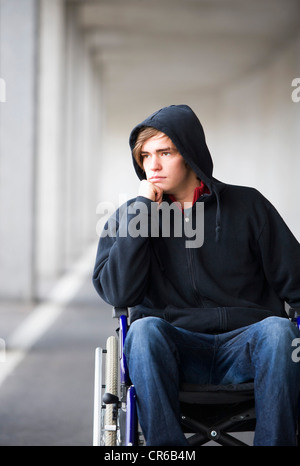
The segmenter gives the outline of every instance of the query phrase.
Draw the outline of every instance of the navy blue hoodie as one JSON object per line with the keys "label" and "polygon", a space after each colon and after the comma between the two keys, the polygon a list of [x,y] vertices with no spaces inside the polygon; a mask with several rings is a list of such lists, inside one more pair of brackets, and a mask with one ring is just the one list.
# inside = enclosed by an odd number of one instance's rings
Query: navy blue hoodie
{"label": "navy blue hoodie", "polygon": [[[174,234],[174,227],[170,226],[170,236],[161,234],[161,217],[158,215],[158,229],[154,234],[150,227],[138,236],[128,234],[129,225],[139,216],[139,221],[144,217],[149,226],[154,215],[153,202],[141,196],[130,200],[109,219],[100,238],[93,278],[94,286],[102,298],[113,306],[130,308],[131,321],[150,315],[161,317],[179,327],[194,331],[210,333],[220,333],[254,323],[272,315],[286,317],[285,301],[292,307],[300,307],[300,251],[299,244],[276,210],[265,197],[255,189],[222,183],[212,177],[213,165],[210,153],[207,147],[202,126],[194,112],[187,105],[173,105],[159,110],[134,128],[130,136],[130,146],[132,150],[141,127],[151,126],[165,133],[173,142],[188,164],[209,189],[209,194],[203,194],[192,207],[191,218],[195,226],[197,203],[204,203],[204,241],[201,247],[187,247],[184,233],[180,236]],[[134,167],[138,177],[144,180],[145,174],[133,158]],[[164,201],[171,204],[171,199],[164,195]],[[180,211],[183,225],[185,215]]]}

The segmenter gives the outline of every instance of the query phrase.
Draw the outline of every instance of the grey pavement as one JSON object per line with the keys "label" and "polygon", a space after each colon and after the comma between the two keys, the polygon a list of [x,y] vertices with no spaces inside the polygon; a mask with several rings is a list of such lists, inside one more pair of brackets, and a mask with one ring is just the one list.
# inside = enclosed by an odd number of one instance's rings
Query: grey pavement
{"label": "grey pavement", "polygon": [[[104,346],[107,336],[115,332],[116,323],[111,316],[111,308],[98,297],[87,277],[81,288],[50,328],[36,342],[25,357],[0,387],[0,446],[92,446],[94,369],[94,351],[97,346]],[[15,327],[21,323],[32,311],[31,306],[3,302],[0,306],[0,337],[5,340]]]}

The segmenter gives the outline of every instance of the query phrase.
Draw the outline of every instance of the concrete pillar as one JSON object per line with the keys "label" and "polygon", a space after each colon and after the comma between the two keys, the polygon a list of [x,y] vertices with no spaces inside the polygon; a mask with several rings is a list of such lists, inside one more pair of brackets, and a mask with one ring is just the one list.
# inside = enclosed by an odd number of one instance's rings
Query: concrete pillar
{"label": "concrete pillar", "polygon": [[101,140],[101,91],[99,73],[95,64],[88,39],[77,25],[77,5],[63,0],[0,0],[1,15],[0,122],[0,299],[30,300],[41,296],[53,283],[61,272],[70,267],[91,241],[96,241],[96,212]]}
{"label": "concrete pillar", "polygon": [[96,200],[98,168],[100,158],[101,118],[100,84],[98,71],[94,66],[89,42],[77,23],[77,8],[75,3],[65,3],[60,0],[40,0],[40,56],[38,140],[37,187],[37,213],[36,234],[37,242],[36,265],[39,296],[55,280],[60,273],[71,266],[72,262],[80,256],[87,245],[96,238]]}
{"label": "concrete pillar", "polygon": [[36,125],[37,44],[38,22],[36,0],[0,0],[0,48],[1,70],[0,74],[6,85],[6,101],[0,104],[0,240],[0,297],[8,299],[19,299],[30,300],[34,292],[34,246],[35,242],[34,229],[35,188]]}
{"label": "concrete pillar", "polygon": [[64,88],[65,84],[65,31],[64,2],[60,0],[40,0],[39,29],[40,34],[39,41],[39,76],[38,99],[38,116],[37,125],[38,129],[37,150],[37,171],[36,228],[36,259],[35,263],[37,278],[43,277],[52,281],[62,269],[62,259],[63,246],[62,239],[64,223],[63,219],[65,214],[62,201],[64,191],[65,165],[65,154],[63,148],[63,140],[65,128],[65,120],[64,116],[65,102]]}
{"label": "concrete pillar", "polygon": [[64,138],[65,170],[64,225],[64,234],[63,238],[64,246],[63,260],[66,268],[91,241],[95,241],[96,235],[96,210],[99,170],[101,157],[102,119],[101,74],[94,61],[88,36],[84,35],[78,25],[76,8],[71,4],[67,7],[66,24],[66,79],[68,84],[65,89],[65,116],[66,124]]}

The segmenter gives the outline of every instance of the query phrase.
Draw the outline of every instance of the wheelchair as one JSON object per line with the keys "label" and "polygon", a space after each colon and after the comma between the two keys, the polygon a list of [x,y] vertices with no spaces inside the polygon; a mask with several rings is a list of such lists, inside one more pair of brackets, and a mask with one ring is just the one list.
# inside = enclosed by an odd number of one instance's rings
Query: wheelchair
{"label": "wheelchair", "polygon": [[[95,352],[94,410],[93,437],[93,446],[142,446],[146,444],[138,422],[135,386],[130,382],[125,356],[123,350],[128,329],[128,308],[113,308],[113,318],[118,319],[117,336],[108,337],[105,349],[98,347]],[[254,388],[253,381],[236,385],[203,385],[183,384],[180,390],[179,397],[181,409],[181,425],[190,446],[202,446],[213,440],[217,445],[227,446],[250,446],[232,433],[249,432],[254,432],[256,422],[255,411]],[[297,431],[297,446],[300,446],[300,401]]]}
{"label": "wheelchair", "polygon": [[[123,350],[128,329],[128,310],[125,308],[113,308],[113,318],[117,318],[119,322],[119,326],[117,330],[118,336],[109,336],[106,343],[106,349],[96,348],[95,355],[94,410],[93,441],[93,446],[131,446],[142,445],[143,441],[139,437],[141,434],[138,428],[135,388],[130,382],[125,356]],[[103,376],[106,383],[102,384]]]}

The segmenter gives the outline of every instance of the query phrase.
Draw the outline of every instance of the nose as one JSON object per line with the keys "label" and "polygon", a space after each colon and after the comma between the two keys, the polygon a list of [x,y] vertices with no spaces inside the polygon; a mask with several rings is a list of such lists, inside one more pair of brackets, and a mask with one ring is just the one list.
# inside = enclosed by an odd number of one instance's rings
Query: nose
{"label": "nose", "polygon": [[150,170],[155,171],[159,170],[161,169],[161,165],[160,161],[159,156],[155,154],[151,158],[150,166]]}

